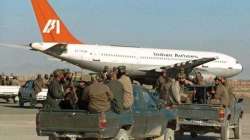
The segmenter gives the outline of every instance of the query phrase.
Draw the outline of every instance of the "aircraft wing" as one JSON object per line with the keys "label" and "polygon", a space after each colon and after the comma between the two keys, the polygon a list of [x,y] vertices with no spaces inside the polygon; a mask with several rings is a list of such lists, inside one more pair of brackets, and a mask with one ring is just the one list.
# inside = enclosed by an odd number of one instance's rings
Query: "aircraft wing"
{"label": "aircraft wing", "polygon": [[142,68],[138,69],[141,71],[148,72],[161,72],[163,70],[167,70],[168,73],[175,75],[179,72],[182,70],[180,69],[184,69],[185,74],[189,74],[195,67],[199,66],[212,61],[213,61],[217,59],[213,57],[209,58],[203,58],[191,60],[184,62],[178,63],[171,65],[159,67],[150,67]]}

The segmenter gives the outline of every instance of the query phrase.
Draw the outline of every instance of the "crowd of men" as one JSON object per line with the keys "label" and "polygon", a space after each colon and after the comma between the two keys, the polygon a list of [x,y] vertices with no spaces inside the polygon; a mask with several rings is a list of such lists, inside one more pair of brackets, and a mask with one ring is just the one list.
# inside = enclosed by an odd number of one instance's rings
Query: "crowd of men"
{"label": "crowd of men", "polygon": [[[134,101],[132,85],[132,82],[126,71],[126,66],[113,67],[111,70],[109,67],[105,66],[102,72],[91,76],[91,80],[87,80],[82,76],[78,82],[73,77],[73,73],[66,70],[55,70],[50,76],[46,74],[43,76],[39,74],[33,83],[33,89],[34,91],[31,96],[31,104],[36,104],[36,97],[38,93],[42,91],[43,88],[48,88],[48,92],[46,101],[44,105],[44,109],[81,109],[88,110],[93,113],[98,112],[104,112],[110,110],[117,112],[131,109]],[[165,106],[174,106],[183,103],[200,103],[221,104],[227,107],[231,105],[234,99],[233,88],[225,78],[221,77],[216,77],[214,80],[214,85],[212,89],[206,93],[205,97],[210,99],[205,102],[204,99],[204,93],[197,88],[193,90],[192,94],[186,94],[185,87],[194,85],[199,86],[205,86],[206,84],[201,73],[197,72],[194,79],[190,80],[189,81],[183,69],[181,69],[179,73],[175,76],[164,69],[156,81],[154,87],[157,93],[159,93],[159,98],[163,101]],[[6,76],[0,75],[0,85],[19,85],[17,76]]]}
{"label": "crowd of men", "polygon": [[197,86],[195,87],[204,86],[206,84],[202,75],[200,72],[197,72],[195,78],[192,80],[188,80],[188,79],[183,70],[181,72],[176,75],[176,77],[172,77],[167,71],[163,71],[158,79],[157,79],[155,87],[158,92],[160,95],[160,99],[164,101],[166,106],[175,106],[182,103],[198,103],[221,104],[226,107],[230,106],[234,99],[233,93],[233,89],[232,87],[225,78],[221,77],[215,77],[214,82],[212,88],[205,93],[204,94],[204,90],[199,90],[202,88],[197,88],[193,89],[192,94],[185,94],[185,87],[190,86]]}
{"label": "crowd of men", "polygon": [[18,77],[17,76],[13,76],[11,73],[11,76],[3,75],[1,73],[0,78],[0,85],[3,86],[18,86],[19,84]]}
{"label": "crowd of men", "polygon": [[112,68],[114,69],[109,69],[109,67],[105,67],[101,73],[97,74],[91,76],[91,81],[87,81],[81,78],[79,82],[75,83],[73,79],[73,74],[69,72],[66,72],[62,70],[57,70],[53,72],[53,76],[48,81],[48,92],[46,101],[44,105],[44,109],[80,109],[87,110],[93,113],[102,112],[112,110],[116,112],[120,112],[124,110],[130,110],[134,100],[133,95],[132,83],[126,72],[126,67],[122,66],[116,67]]}
{"label": "crowd of men", "polygon": [[[94,113],[112,110],[118,113],[122,111],[131,109],[134,101],[133,93],[132,82],[126,71],[126,66],[113,67],[111,70],[109,67],[105,66],[102,72],[91,76],[91,80],[86,80],[83,76],[77,82],[73,77],[73,73],[63,70],[55,70],[49,77],[46,73],[43,78],[39,74],[35,80],[33,85],[34,91],[32,95],[32,103],[35,104],[37,94],[42,91],[42,88],[48,88],[48,92],[46,101],[44,105],[44,109],[80,109],[87,110]],[[214,80],[214,85],[212,89],[206,93],[205,93],[209,100],[205,102],[204,99],[204,93],[197,88],[193,90],[192,94],[186,94],[185,87],[194,85],[199,86],[205,86],[206,84],[201,73],[197,72],[193,80],[188,80],[188,79],[183,69],[178,74],[174,76],[167,71],[163,70],[156,82],[154,88],[159,94],[159,98],[163,101],[165,106],[175,106],[184,103],[199,103],[222,104],[228,107],[234,99],[232,86],[222,77],[216,77]]]}

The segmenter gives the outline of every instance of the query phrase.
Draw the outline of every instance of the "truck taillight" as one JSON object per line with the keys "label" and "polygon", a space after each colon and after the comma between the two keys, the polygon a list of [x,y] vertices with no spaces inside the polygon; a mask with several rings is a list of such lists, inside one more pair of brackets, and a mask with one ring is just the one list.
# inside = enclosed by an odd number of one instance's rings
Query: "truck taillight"
{"label": "truck taillight", "polygon": [[219,110],[219,118],[222,122],[224,120],[225,114],[225,110],[222,106]]}
{"label": "truck taillight", "polygon": [[101,114],[100,112],[99,119],[99,128],[102,129],[106,128],[107,126],[107,122],[106,117],[104,112],[102,112]]}

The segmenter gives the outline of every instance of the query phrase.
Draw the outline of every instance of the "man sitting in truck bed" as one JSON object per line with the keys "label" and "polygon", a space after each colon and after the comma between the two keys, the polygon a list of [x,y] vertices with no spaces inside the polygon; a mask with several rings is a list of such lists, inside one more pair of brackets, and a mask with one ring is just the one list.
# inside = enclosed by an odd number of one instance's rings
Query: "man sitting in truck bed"
{"label": "man sitting in truck bed", "polygon": [[[124,91],[122,83],[118,80],[117,79],[117,75],[113,73],[116,73],[116,71],[112,71],[112,72],[107,73],[107,81],[106,79],[105,83],[110,89],[114,96],[114,98],[112,102],[113,102],[112,104],[112,108],[114,112],[119,113],[123,111],[124,110],[123,103],[124,102],[123,99],[123,89]],[[115,70],[114,68],[113,70]]]}
{"label": "man sitting in truck bed", "polygon": [[[193,82],[194,82],[195,86],[196,84],[197,86],[194,91],[195,92],[194,94],[193,103],[195,103],[202,104],[207,103],[207,97],[209,96],[205,95],[208,93],[204,93],[204,89],[203,86],[205,86],[205,82],[203,77],[201,73],[199,72],[197,72]],[[200,86],[202,87],[199,87]]]}
{"label": "man sitting in truck bed", "polygon": [[180,77],[178,76],[174,79],[169,76],[169,72],[168,74],[166,70],[165,72],[167,73],[165,73],[166,77],[165,82],[162,86],[160,94],[160,99],[161,99],[166,103],[164,104],[168,107],[180,104],[181,103],[180,96],[180,87],[179,83]]}
{"label": "man sitting in truck bed", "polygon": [[113,95],[109,88],[109,87],[104,84],[103,85],[103,80],[100,76],[96,76],[94,80],[93,78],[93,83],[89,86],[85,88],[84,93],[82,99],[83,101],[87,101],[88,103],[88,110],[92,113],[105,112],[110,110],[111,106],[111,100],[113,99]]}

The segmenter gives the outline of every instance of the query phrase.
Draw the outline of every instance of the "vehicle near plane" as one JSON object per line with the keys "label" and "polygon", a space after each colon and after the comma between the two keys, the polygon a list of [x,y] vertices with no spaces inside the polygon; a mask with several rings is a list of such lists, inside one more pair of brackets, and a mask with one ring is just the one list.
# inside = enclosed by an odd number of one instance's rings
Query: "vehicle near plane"
{"label": "vehicle near plane", "polygon": [[242,70],[242,65],[234,58],[225,54],[215,52],[195,51],[178,50],[170,49],[145,48],[111,45],[97,45],[85,44],[74,37],[69,31],[66,26],[46,0],[31,0],[33,8],[40,30],[44,42],[38,42],[30,43],[30,47],[34,50],[38,51],[78,66],[82,68],[98,72],[102,70],[104,66],[115,67],[122,65],[126,66],[128,72],[132,79],[136,80],[142,83],[153,83],[163,69],[170,71],[175,74],[179,72],[181,68],[184,68],[186,74],[191,75],[198,71],[205,75],[205,79],[212,79],[216,76],[231,77],[239,74]]}
{"label": "vehicle near plane", "polygon": [[[24,107],[25,102],[26,103],[30,103],[31,107],[35,107],[36,104],[34,104],[31,102],[32,98],[32,94],[34,91],[33,84],[34,86],[34,80],[29,80],[22,86],[21,86],[18,92],[19,104],[20,107]],[[48,89],[43,88],[41,92],[39,92],[36,96],[36,103],[40,103],[43,104],[47,97],[47,93]]]}
{"label": "vehicle near plane", "polygon": [[17,95],[18,97],[18,91],[20,86],[8,86],[4,85],[6,86],[0,86],[0,98],[6,100],[8,102],[12,101],[10,100],[12,99],[15,104],[18,100]]}
{"label": "vehicle near plane", "polygon": [[[242,135],[242,118],[244,113],[243,106],[243,98],[238,98],[234,95],[232,95],[232,99],[230,105],[231,106],[225,106],[220,103],[214,104],[210,103],[211,99],[207,94],[215,87],[211,85],[205,85],[201,86],[197,85],[194,85],[187,88],[187,89],[198,92],[203,97],[202,102],[197,102],[195,98],[193,98],[193,103],[184,103],[177,106],[177,114],[179,119],[178,122],[180,128],[178,133],[182,135],[186,132],[190,132],[192,138],[199,136],[197,135],[201,133],[201,135],[212,132],[220,134],[222,140],[230,140],[230,132],[233,132],[235,139],[239,139]],[[232,129],[234,131],[229,131]]]}
{"label": "vehicle near plane", "polygon": [[36,128],[38,136],[49,136],[49,140],[61,140],[66,138],[75,139],[79,138],[85,140],[96,138],[95,139],[119,140],[140,139],[165,140],[175,140],[174,131],[177,127],[177,120],[176,111],[163,108],[160,104],[151,97],[151,92],[141,86],[137,85],[133,85],[133,92],[135,101],[132,107],[131,111],[126,110],[118,113],[111,111],[99,113],[92,113],[86,110],[79,110],[61,109],[57,110],[52,108],[39,110],[36,116]]}

